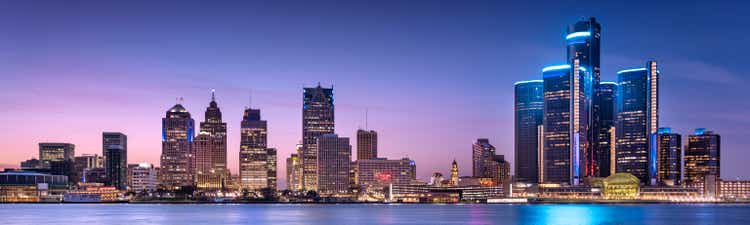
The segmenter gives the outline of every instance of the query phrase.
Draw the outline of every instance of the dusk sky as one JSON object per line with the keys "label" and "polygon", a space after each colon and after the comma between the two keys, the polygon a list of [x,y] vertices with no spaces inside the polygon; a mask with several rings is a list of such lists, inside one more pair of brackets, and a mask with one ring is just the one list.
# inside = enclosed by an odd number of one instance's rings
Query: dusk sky
{"label": "dusk sky", "polygon": [[368,128],[378,131],[380,157],[397,158],[408,156],[417,162],[418,178],[425,179],[434,171],[448,173],[452,159],[458,160],[462,175],[470,175],[471,143],[485,136],[513,164],[513,82],[541,78],[542,66],[565,63],[565,34],[566,26],[591,15],[602,24],[602,81],[615,81],[617,70],[643,67],[648,59],[658,60],[662,77],[660,125],[686,135],[699,126],[721,134],[722,178],[750,178],[746,165],[750,158],[750,109],[748,65],[750,61],[750,2],[684,1],[680,3],[585,1],[559,1],[518,3],[458,1],[355,1],[279,3],[275,1],[210,4],[176,1],[172,3],[90,1],[2,1],[0,7],[0,107],[0,167],[17,167],[20,161],[38,157],[38,142],[69,142],[76,145],[76,155],[101,152],[101,132],[118,131],[128,135],[128,163],[149,162],[158,164],[161,151],[161,119],[179,96],[198,124],[209,102],[211,89],[216,89],[217,100],[228,125],[228,164],[233,174],[237,173],[239,148],[239,128],[243,110],[252,92],[252,107],[260,109],[269,126],[269,147],[278,147],[280,187],[285,183],[285,161],[301,138],[302,87],[320,84],[334,87],[337,134],[355,139],[356,128],[365,126],[364,113],[369,110]]}

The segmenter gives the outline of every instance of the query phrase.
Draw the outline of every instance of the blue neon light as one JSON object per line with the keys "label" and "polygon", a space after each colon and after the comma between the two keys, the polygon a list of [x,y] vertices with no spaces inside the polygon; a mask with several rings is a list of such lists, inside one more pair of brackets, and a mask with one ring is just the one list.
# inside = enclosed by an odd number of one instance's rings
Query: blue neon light
{"label": "blue neon light", "polygon": [[564,65],[557,65],[544,67],[542,70],[543,73],[549,71],[557,70],[561,70],[570,69],[571,67],[571,66],[567,64],[562,64]]}
{"label": "blue neon light", "polygon": [[663,128],[658,128],[658,134],[667,134],[672,133],[671,128],[669,127],[661,127]]}
{"label": "blue neon light", "polygon": [[530,83],[541,83],[544,81],[542,80],[529,80],[527,81],[520,81],[513,84],[516,85]]}
{"label": "blue neon light", "polygon": [[658,152],[658,143],[657,134],[651,134],[650,153],[649,151],[650,157],[650,163],[649,170],[650,176],[653,180],[657,178],[657,166],[658,160],[657,162]]}
{"label": "blue neon light", "polygon": [[586,72],[588,71],[584,68],[586,67],[579,67],[579,71],[580,70],[584,72]]}
{"label": "blue neon light", "polygon": [[620,85],[618,83],[614,82],[600,82],[600,84],[607,84],[616,85]]}
{"label": "blue neon light", "polygon": [[618,71],[617,74],[632,72],[642,71],[646,71],[646,68],[638,68],[634,69],[630,69]]}
{"label": "blue neon light", "polygon": [[705,128],[696,128],[694,134],[697,135],[703,135],[705,132]]}
{"label": "blue neon light", "polygon": [[591,33],[587,31],[585,32],[577,32],[571,33],[566,36],[566,40],[568,40],[581,37],[587,37],[591,36]]}

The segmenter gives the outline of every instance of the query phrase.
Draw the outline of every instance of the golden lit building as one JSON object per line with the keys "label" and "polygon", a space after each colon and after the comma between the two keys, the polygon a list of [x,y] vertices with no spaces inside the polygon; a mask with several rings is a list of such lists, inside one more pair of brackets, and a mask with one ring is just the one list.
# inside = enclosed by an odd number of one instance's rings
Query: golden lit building
{"label": "golden lit building", "polygon": [[606,199],[616,199],[620,200],[625,199],[634,199],[638,197],[639,188],[640,180],[636,177],[631,174],[627,173],[617,173],[604,179],[603,184],[603,194]]}

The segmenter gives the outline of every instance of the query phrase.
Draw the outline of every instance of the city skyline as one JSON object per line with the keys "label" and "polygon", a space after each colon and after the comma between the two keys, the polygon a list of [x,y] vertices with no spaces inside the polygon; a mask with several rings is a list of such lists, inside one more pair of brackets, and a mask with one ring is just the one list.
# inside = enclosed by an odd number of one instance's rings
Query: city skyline
{"label": "city skyline", "polygon": [[[625,20],[625,16],[605,4],[599,12],[555,14],[541,21],[525,21],[538,29],[518,29],[518,33],[527,36],[515,37],[494,30],[519,26],[483,19],[499,19],[494,13],[464,14],[480,6],[464,6],[450,15],[460,18],[456,23],[477,28],[460,28],[438,17],[439,30],[420,28],[428,22],[417,20],[392,29],[419,27],[411,32],[399,30],[398,38],[375,42],[360,36],[371,33],[385,35],[396,21],[370,22],[376,27],[372,31],[347,23],[336,22],[338,13],[328,16],[303,14],[335,25],[323,25],[333,38],[325,42],[312,37],[313,47],[302,47],[301,39],[289,38],[274,42],[260,39],[234,40],[228,45],[189,46],[201,42],[201,38],[179,40],[163,47],[171,53],[157,53],[158,38],[139,36],[121,39],[114,37],[124,31],[106,29],[99,23],[70,19],[65,12],[54,11],[53,15],[62,17],[61,25],[74,31],[35,27],[33,21],[9,39],[20,47],[1,45],[11,50],[0,56],[21,55],[9,62],[2,62],[0,71],[11,76],[11,81],[0,85],[7,90],[0,100],[11,107],[1,111],[3,128],[15,131],[1,138],[0,147],[7,149],[0,165],[15,165],[34,156],[39,142],[63,142],[76,144],[76,155],[101,153],[101,131],[113,131],[128,134],[128,163],[159,163],[160,119],[176,97],[184,97],[183,105],[196,121],[204,121],[202,113],[211,89],[215,88],[227,127],[227,161],[232,174],[237,174],[239,147],[239,125],[245,105],[260,109],[268,123],[268,145],[278,149],[278,168],[285,168],[284,159],[295,152],[295,146],[301,139],[301,96],[303,87],[313,87],[318,82],[334,87],[336,102],[336,133],[344,137],[356,137],[356,129],[365,126],[364,111],[369,111],[368,128],[378,132],[378,154],[394,160],[409,156],[419,164],[417,177],[425,181],[435,170],[448,175],[451,160],[456,159],[463,175],[471,175],[471,144],[478,138],[489,138],[499,154],[513,161],[513,82],[540,78],[541,68],[555,62],[565,63],[563,35],[567,26],[579,20],[579,16],[595,16],[602,25],[602,81],[616,81],[616,71],[641,66],[646,60],[657,59],[665,75],[661,83],[660,125],[686,136],[697,128],[704,127],[722,135],[724,175],[726,179],[750,176],[742,172],[743,151],[749,143],[742,138],[747,135],[749,105],[736,89],[748,83],[748,78],[740,76],[742,59],[729,59],[748,47],[730,38],[723,41],[739,45],[736,49],[718,48],[703,55],[691,46],[716,42],[717,36],[697,40],[680,36],[694,34],[711,35],[719,25],[700,24],[685,30],[665,27],[665,21],[655,20],[651,24],[665,29],[644,37],[628,34],[653,31],[639,26],[642,19]],[[405,7],[395,6],[394,16],[409,18],[435,17],[436,5],[412,17],[407,17]],[[496,52],[520,50],[514,47],[505,49],[510,42],[529,48],[515,59]],[[177,26],[166,34],[151,30],[151,34],[172,37],[196,32]],[[98,31],[106,31],[95,38],[93,43],[65,42]],[[22,36],[41,33],[61,35],[61,40],[50,41],[34,36],[24,41]],[[198,29],[228,34],[228,27],[211,28],[198,22]],[[123,29],[151,29],[178,23],[162,20],[152,27],[128,27]],[[455,35],[455,39],[420,40],[438,34]],[[79,45],[86,48],[72,52],[73,58],[62,58],[70,49]],[[668,46],[669,40],[683,41],[684,49]],[[248,22],[247,27],[270,31],[275,29]],[[96,49],[109,44],[135,47],[132,51],[119,47]],[[227,18],[211,14],[206,21],[223,21]],[[132,18],[122,14],[115,14],[103,20]],[[269,55],[240,53],[254,48]],[[262,48],[253,43],[276,44],[277,48]],[[478,43],[470,43],[470,36],[483,34]],[[426,56],[437,52],[449,52],[453,56]],[[179,56],[186,53],[210,54],[200,57]],[[748,35],[739,31],[722,31],[734,36]],[[306,23],[283,21],[301,29]],[[706,88],[705,94],[691,91],[696,87]],[[352,38],[351,42],[332,43],[346,39],[335,34]],[[368,22],[366,13],[355,21]],[[474,62],[462,61],[459,56],[478,60]],[[291,57],[291,53],[301,49],[301,56]],[[707,19],[721,15],[708,14],[700,17]],[[296,30],[310,36],[313,30]],[[486,105],[490,110],[477,108],[477,104]],[[317,58],[314,54],[333,49]],[[57,8],[48,6],[37,13]],[[78,11],[83,18],[92,15]],[[47,67],[30,68],[38,63]],[[59,81],[52,78],[63,77],[71,78]],[[10,18],[25,16],[11,13]],[[730,105],[735,110],[722,110]],[[716,54],[718,59],[706,59]]]}

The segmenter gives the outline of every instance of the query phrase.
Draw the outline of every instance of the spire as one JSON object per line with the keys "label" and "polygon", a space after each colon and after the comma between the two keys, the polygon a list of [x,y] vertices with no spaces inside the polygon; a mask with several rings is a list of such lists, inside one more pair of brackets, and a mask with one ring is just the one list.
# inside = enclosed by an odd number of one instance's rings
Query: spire
{"label": "spire", "polygon": [[211,100],[214,101],[215,101],[215,89],[211,89]]}

